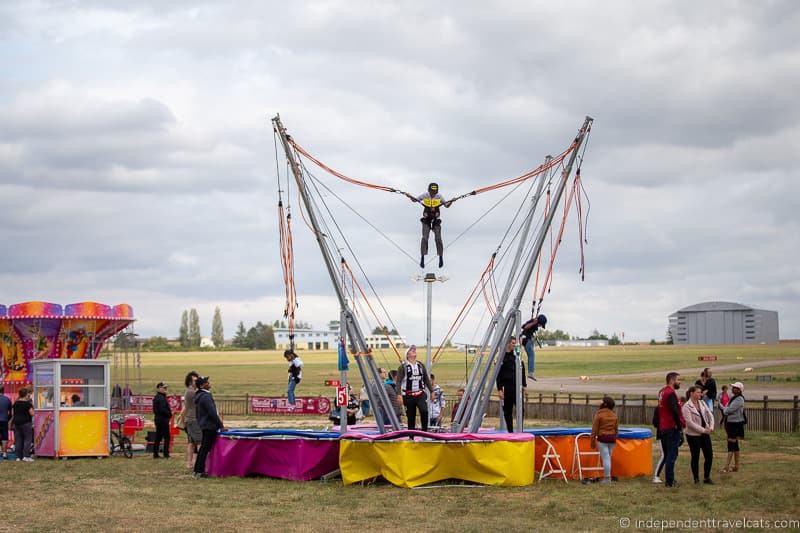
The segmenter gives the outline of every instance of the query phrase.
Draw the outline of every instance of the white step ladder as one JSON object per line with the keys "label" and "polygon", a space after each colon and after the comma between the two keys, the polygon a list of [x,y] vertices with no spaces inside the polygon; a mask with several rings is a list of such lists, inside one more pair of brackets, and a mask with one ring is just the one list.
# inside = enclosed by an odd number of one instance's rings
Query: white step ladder
{"label": "white step ladder", "polygon": [[543,459],[544,459],[539,475],[539,479],[540,481],[550,476],[560,474],[564,482],[568,482],[565,469],[564,469],[560,460],[560,455],[550,441],[546,437],[542,436],[540,438],[547,446]]}
{"label": "white step ladder", "polygon": [[[573,478],[577,469],[578,477],[582,482],[584,479],[584,472],[595,472],[604,470],[602,464],[599,451],[581,451],[579,445],[579,439],[584,438],[591,439],[591,433],[581,433],[576,435],[574,443],[574,455],[572,469]],[[583,462],[583,458],[595,458],[594,466],[589,465],[585,466]]]}

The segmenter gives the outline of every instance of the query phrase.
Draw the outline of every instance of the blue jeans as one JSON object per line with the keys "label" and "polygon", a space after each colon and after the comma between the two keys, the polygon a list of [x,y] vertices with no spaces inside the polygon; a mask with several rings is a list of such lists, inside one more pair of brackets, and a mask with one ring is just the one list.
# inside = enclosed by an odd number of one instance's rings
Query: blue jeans
{"label": "blue jeans", "polygon": [[704,401],[706,405],[713,414],[714,411],[714,400],[708,398],[704,398],[703,401]]}
{"label": "blue jeans", "polygon": [[680,431],[677,429],[668,429],[661,432],[662,436],[661,438],[665,456],[665,481],[667,486],[672,486],[675,481],[675,465],[678,455],[680,440]]}
{"label": "blue jeans", "polygon": [[370,409],[370,401],[368,400],[362,400],[361,403],[361,408],[363,416],[366,417],[369,415]]}
{"label": "blue jeans", "polygon": [[524,345],[525,350],[527,354],[527,365],[529,373],[534,373],[535,363],[535,358],[534,343],[533,339],[529,339]]}
{"label": "blue jeans", "polygon": [[604,470],[604,477],[608,480],[611,476],[611,457],[616,443],[604,443],[598,441],[597,443]]}
{"label": "blue jeans", "polygon": [[295,389],[297,384],[294,379],[295,378],[290,377],[288,381],[288,389],[287,391],[288,401],[293,407],[295,403]]}

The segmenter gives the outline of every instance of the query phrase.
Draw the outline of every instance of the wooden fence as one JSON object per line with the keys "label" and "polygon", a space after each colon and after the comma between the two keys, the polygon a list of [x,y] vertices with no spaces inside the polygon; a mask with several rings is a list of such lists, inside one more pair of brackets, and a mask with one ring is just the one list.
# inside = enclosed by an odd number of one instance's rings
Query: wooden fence
{"label": "wooden fence", "polygon": [[[560,394],[541,394],[529,396],[526,403],[525,418],[529,420],[562,420],[577,423],[590,424],[602,398],[596,395]],[[758,400],[747,399],[745,410],[748,421],[747,430],[785,433],[800,432],[800,397],[796,396],[790,401],[770,401],[767,395]],[[616,403],[615,410],[621,424],[641,425],[649,427],[652,421],[653,411],[657,404],[655,397],[622,395],[615,398]],[[492,400],[488,412],[489,416],[499,416],[499,401]],[[717,424],[721,417],[720,411],[715,409]]]}
{"label": "wooden fence", "polygon": [[[540,393],[529,397],[526,403],[525,418],[529,420],[561,420],[576,423],[590,424],[602,398],[597,395],[559,394],[555,393],[549,394]],[[785,401],[769,400],[768,395],[758,400],[748,399],[746,405],[746,414],[748,419],[747,430],[785,433],[800,432],[800,397],[794,396],[793,400]],[[622,395],[615,398],[616,402],[615,410],[621,424],[650,426],[657,399],[653,397]],[[250,397],[246,395],[237,397],[229,396],[214,397],[220,414],[226,416],[259,416],[251,411]],[[489,404],[488,415],[497,417],[499,412],[499,401],[493,400]],[[715,413],[718,423],[721,416],[718,409]]]}

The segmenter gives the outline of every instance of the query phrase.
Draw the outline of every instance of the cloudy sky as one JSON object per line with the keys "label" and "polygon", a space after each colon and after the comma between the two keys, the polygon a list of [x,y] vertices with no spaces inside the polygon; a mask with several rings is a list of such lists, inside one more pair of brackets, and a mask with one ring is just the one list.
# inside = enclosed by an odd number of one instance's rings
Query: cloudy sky
{"label": "cloudy sky", "polygon": [[[580,281],[574,218],[559,253],[553,287],[543,306],[552,326],[583,336],[593,330],[624,332],[627,340],[664,339],[669,313],[702,300],[727,300],[779,311],[781,338],[800,338],[800,224],[798,214],[800,151],[800,44],[800,6],[795,2],[494,2],[328,2],[76,1],[2,2],[0,10],[0,304],[27,300],[129,302],[135,309],[139,334],[176,336],[182,309],[196,307],[207,335],[214,306],[221,307],[228,337],[238,322],[273,321],[283,313],[283,287],[278,253],[276,163],[270,119],[278,111],[294,139],[322,160],[347,174],[421,193],[434,177],[447,197],[521,173],[538,165],[546,154],[564,150],[587,114],[596,119],[582,172],[591,207],[584,283]],[[326,192],[328,202],[395,322],[412,340],[423,340],[425,300],[416,265]],[[442,337],[524,198],[523,187],[446,251],[446,282],[435,286],[434,340]],[[413,256],[418,250],[419,207],[397,195],[356,188],[317,171],[316,176]],[[299,318],[320,327],[339,313],[310,230],[295,217]],[[508,192],[503,190],[462,201],[443,213],[447,243]],[[481,309],[456,336],[456,341],[473,341]]]}

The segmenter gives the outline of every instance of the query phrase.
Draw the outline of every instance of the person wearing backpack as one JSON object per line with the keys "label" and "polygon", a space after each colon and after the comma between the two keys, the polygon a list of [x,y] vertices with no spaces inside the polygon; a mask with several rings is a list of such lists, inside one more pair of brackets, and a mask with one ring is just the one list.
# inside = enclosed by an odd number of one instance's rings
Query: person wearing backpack
{"label": "person wearing backpack", "polygon": [[[739,440],[744,438],[744,427],[747,422],[745,411],[745,399],[743,395],[744,385],[740,382],[731,383],[732,396],[729,403],[723,410],[725,417],[725,426],[727,437],[727,445],[728,453],[725,467],[722,469],[722,473],[735,472],[739,470],[740,460],[740,453]],[[731,466],[732,460],[734,464]]]}

